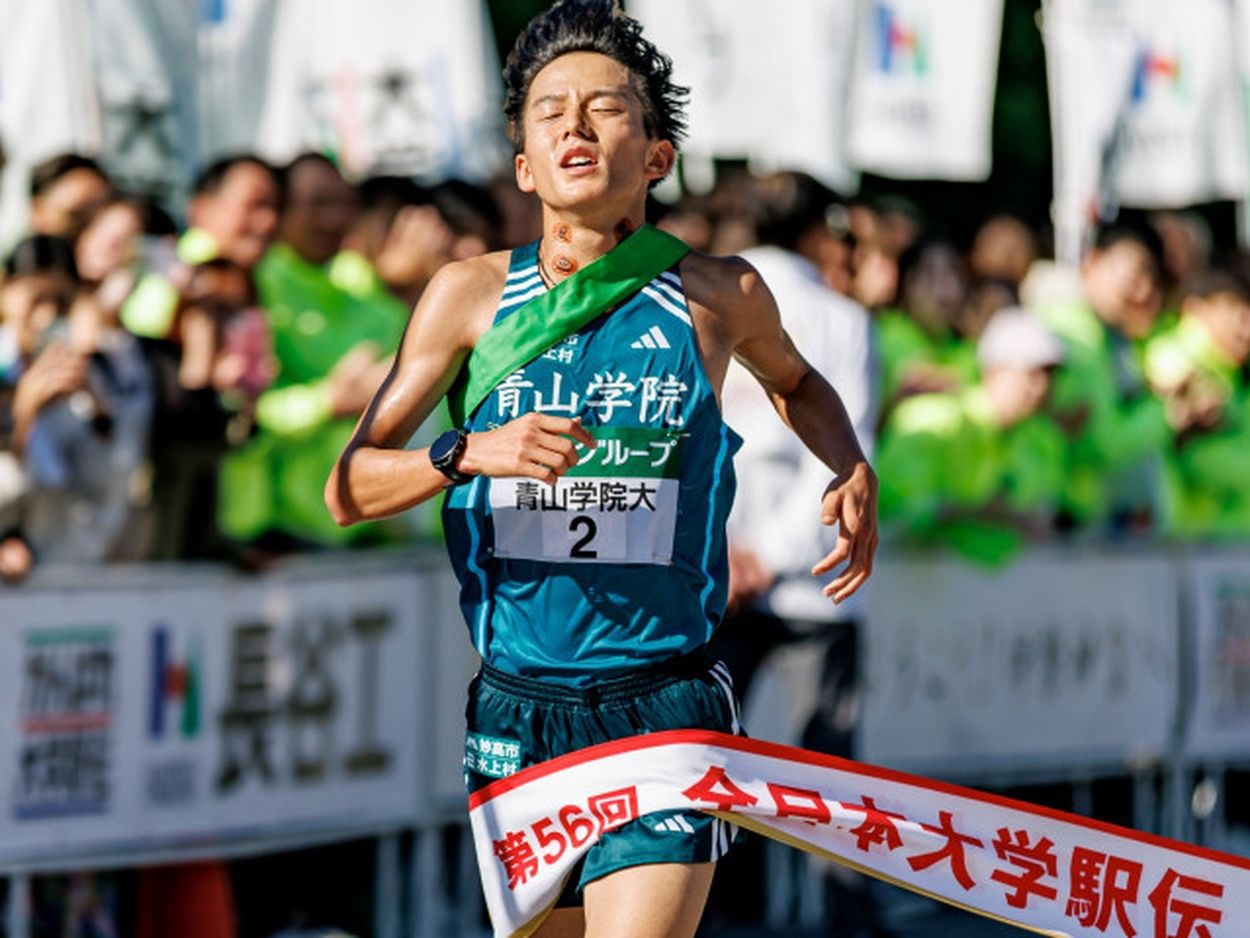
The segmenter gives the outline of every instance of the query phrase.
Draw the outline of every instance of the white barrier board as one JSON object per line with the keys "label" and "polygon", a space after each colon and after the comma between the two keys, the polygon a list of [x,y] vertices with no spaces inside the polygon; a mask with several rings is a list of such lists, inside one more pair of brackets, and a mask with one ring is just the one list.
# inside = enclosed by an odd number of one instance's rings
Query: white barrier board
{"label": "white barrier board", "polygon": [[219,573],[192,578],[149,574],[147,588],[96,586],[5,591],[0,604],[0,864],[45,863],[70,856],[135,854],[209,844],[226,854],[236,845],[284,835],[363,831],[412,822],[430,800],[420,753],[427,752],[430,727],[420,675],[429,587],[417,571],[394,565],[319,567],[251,579]]}
{"label": "white barrier board", "polygon": [[1030,554],[1002,572],[986,572],[957,561],[936,558],[886,559],[875,573],[870,611],[864,627],[866,696],[857,752],[862,760],[913,771],[964,775],[994,769],[1054,770],[1161,758],[1167,751],[1174,726],[1179,691],[1177,565],[1163,556],[1119,559],[1097,554],[1058,556]]}
{"label": "white barrier board", "polygon": [[1185,741],[1187,754],[1195,758],[1208,758],[1243,762],[1250,758],[1250,557],[1201,559],[1192,565],[1189,591],[1194,694],[1192,698]]}

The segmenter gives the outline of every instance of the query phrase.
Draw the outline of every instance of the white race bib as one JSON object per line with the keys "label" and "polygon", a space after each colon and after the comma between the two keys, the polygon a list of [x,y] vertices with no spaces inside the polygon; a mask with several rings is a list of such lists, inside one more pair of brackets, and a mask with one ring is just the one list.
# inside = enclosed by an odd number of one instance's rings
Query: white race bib
{"label": "white race bib", "polygon": [[682,434],[678,431],[605,427],[593,429],[599,446],[592,451],[579,447],[580,463],[553,485],[522,477],[490,480],[490,503],[495,534],[494,553],[498,557],[559,562],[590,563],[638,563],[670,565],[677,519]]}

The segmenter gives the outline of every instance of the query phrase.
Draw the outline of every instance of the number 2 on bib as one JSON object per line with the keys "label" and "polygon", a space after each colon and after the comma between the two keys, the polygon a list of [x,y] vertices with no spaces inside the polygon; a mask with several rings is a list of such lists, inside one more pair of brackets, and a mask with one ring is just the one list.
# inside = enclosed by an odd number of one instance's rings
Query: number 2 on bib
{"label": "number 2 on bib", "polygon": [[598,447],[582,453],[580,462],[552,485],[525,478],[489,479],[489,497],[496,557],[564,563],[632,563],[670,565],[672,559],[680,485],[681,436],[678,432],[626,427],[600,427],[595,430]]}
{"label": "number 2 on bib", "polygon": [[577,515],[569,523],[570,532],[584,531],[583,536],[571,546],[570,558],[589,560],[597,559],[598,551],[589,547],[599,530],[593,518],[587,515]]}

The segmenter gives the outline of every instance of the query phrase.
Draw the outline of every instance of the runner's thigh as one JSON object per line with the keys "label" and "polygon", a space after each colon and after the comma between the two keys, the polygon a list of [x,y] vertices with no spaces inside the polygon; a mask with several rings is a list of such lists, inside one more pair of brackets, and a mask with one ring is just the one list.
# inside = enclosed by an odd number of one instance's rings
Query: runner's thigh
{"label": "runner's thigh", "polygon": [[584,890],[586,925],[586,938],[692,938],[698,927],[711,885],[715,863],[680,864],[661,863],[626,868],[589,883]]}

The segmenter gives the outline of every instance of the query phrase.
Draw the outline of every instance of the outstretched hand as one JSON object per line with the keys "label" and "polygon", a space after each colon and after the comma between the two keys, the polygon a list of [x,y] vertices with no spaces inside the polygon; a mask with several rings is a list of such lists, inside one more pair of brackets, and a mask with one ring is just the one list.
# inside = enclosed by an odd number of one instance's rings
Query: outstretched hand
{"label": "outstretched hand", "polygon": [[826,490],[821,507],[821,522],[826,525],[839,524],[835,549],[812,568],[813,575],[819,576],[828,573],[844,562],[846,566],[838,576],[823,588],[823,593],[839,604],[857,591],[872,573],[874,556],[879,541],[877,511],[878,483],[876,475],[866,462],[860,462],[850,474],[836,478]]}

